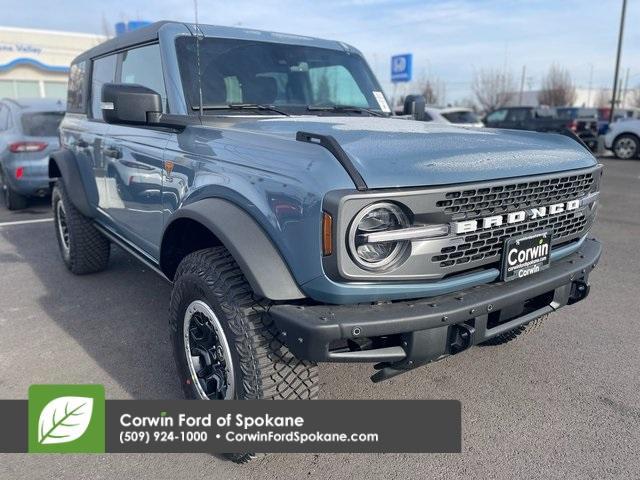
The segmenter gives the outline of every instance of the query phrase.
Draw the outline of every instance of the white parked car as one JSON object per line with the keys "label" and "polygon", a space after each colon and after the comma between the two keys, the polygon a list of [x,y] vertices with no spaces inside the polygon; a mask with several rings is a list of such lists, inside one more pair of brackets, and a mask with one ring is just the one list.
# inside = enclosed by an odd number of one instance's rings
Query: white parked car
{"label": "white parked car", "polygon": [[640,119],[635,119],[631,120],[619,121],[610,124],[604,138],[605,148],[612,150],[615,156],[620,159],[630,159],[638,157],[640,153]]}
{"label": "white parked car", "polygon": [[425,120],[437,123],[456,124],[454,125],[477,127],[483,127],[484,125],[476,115],[473,110],[469,108],[457,107],[440,108],[430,107],[426,107],[425,110],[426,116]]}

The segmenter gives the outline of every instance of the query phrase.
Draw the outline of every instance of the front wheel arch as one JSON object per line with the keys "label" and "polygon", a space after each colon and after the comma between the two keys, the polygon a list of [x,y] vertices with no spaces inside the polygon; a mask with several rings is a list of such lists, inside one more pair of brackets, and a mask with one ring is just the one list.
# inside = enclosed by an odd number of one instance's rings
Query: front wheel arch
{"label": "front wheel arch", "polygon": [[265,231],[247,212],[229,201],[218,198],[207,198],[185,206],[176,211],[165,228],[161,245],[160,258],[160,268],[169,280],[173,278],[181,260],[189,254],[204,248],[223,246],[231,253],[255,293],[271,300],[291,300],[305,298],[282,256]]}

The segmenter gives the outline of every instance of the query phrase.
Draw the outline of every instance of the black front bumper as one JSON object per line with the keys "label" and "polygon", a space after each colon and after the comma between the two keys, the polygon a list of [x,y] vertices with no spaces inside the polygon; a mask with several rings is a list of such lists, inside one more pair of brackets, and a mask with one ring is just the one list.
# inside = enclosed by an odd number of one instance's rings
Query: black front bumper
{"label": "black front bumper", "polygon": [[[584,299],[589,294],[588,275],[598,262],[601,252],[601,245],[596,239],[586,239],[577,252],[552,263],[550,268],[527,277],[509,282],[496,282],[441,296],[415,300],[369,305],[273,305],[268,312],[282,333],[286,346],[299,358],[315,361],[336,362],[382,362],[400,367],[411,368],[463,350],[564,306]],[[340,342],[350,344],[350,348],[335,348]],[[353,348],[367,343],[374,348]]]}

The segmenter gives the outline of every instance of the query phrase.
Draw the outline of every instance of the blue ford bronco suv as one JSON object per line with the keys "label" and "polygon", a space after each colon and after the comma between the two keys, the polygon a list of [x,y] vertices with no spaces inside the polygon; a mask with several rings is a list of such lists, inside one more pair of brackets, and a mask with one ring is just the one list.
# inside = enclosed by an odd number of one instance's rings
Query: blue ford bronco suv
{"label": "blue ford bronco suv", "polygon": [[107,267],[111,242],[126,250],[173,283],[169,326],[180,380],[189,399],[307,399],[318,397],[317,362],[374,362],[376,382],[480,344],[501,344],[522,335],[548,314],[585,298],[589,292],[588,277],[602,253],[599,242],[588,236],[597,208],[602,167],[584,146],[564,135],[448,126],[392,117],[381,88],[359,50],[341,42],[238,28],[160,22],[103,43],[76,58],[71,66],[67,113],[60,126],[61,148],[50,155],[55,231],[65,264],[73,274],[97,272]]}

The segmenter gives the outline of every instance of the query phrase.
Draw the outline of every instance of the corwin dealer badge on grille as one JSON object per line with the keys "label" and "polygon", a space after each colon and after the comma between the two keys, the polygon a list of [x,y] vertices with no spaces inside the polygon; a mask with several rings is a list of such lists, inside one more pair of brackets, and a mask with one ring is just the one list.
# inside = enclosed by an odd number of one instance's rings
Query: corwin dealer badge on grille
{"label": "corwin dealer badge on grille", "polygon": [[505,242],[503,250],[502,267],[502,280],[507,281],[528,276],[539,272],[547,268],[550,263],[551,237],[551,230],[546,230],[508,239]]}

